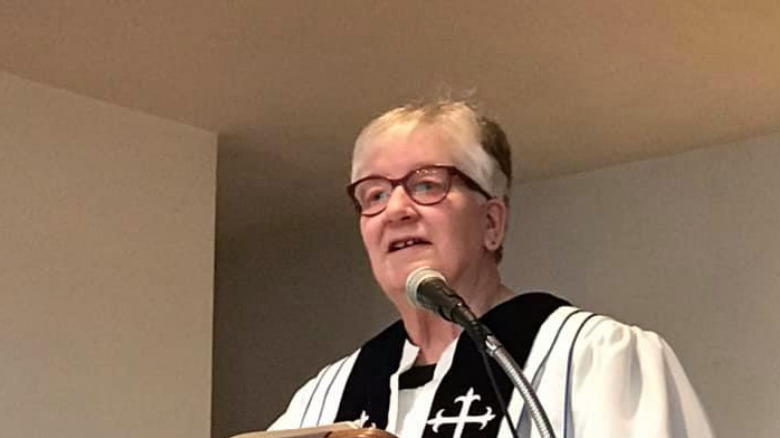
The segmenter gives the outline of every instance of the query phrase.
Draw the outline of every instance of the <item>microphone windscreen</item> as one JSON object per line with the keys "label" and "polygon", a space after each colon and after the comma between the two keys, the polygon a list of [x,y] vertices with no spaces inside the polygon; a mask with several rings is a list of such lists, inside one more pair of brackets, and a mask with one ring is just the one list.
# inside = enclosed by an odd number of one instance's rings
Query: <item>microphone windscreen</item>
{"label": "microphone windscreen", "polygon": [[421,267],[414,270],[408,275],[406,283],[406,292],[407,298],[412,305],[421,309],[427,309],[425,307],[418,297],[418,291],[420,284],[426,281],[436,279],[446,283],[446,279],[443,274],[429,267]]}

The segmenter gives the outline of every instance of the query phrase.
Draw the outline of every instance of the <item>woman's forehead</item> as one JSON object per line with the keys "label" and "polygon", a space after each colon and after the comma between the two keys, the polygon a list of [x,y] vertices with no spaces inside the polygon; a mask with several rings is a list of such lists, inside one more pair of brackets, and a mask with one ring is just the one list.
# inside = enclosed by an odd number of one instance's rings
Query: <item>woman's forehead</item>
{"label": "woman's forehead", "polygon": [[358,171],[357,179],[374,174],[392,177],[400,177],[412,170],[428,165],[438,164],[459,166],[460,162],[453,140],[443,131],[434,127],[427,127],[404,133],[394,133],[390,132],[374,139],[363,152],[362,166]]}

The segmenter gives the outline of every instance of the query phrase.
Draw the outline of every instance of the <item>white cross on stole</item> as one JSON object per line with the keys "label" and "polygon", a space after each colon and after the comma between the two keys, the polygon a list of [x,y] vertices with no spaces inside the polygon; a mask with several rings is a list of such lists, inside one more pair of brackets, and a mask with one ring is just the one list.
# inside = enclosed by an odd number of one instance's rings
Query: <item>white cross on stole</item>
{"label": "white cross on stole", "polygon": [[427,424],[432,425],[432,429],[434,433],[438,433],[439,427],[444,424],[455,424],[455,429],[452,438],[461,438],[465,425],[469,423],[480,423],[480,430],[484,429],[488,423],[495,417],[490,406],[487,406],[485,412],[479,415],[473,415],[469,414],[470,409],[473,402],[481,400],[481,396],[475,394],[472,386],[466,394],[455,398],[454,402],[462,404],[460,412],[457,416],[451,417],[443,417],[444,409],[440,409],[434,418],[427,421]]}

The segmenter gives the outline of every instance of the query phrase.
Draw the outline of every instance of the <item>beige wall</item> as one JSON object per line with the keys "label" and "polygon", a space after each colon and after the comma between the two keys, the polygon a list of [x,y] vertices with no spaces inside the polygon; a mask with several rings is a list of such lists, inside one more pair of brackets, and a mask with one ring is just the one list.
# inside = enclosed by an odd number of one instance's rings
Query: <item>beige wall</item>
{"label": "beige wall", "polygon": [[780,377],[775,369],[780,360],[780,342],[778,338],[780,300],[780,134],[710,149],[519,186],[513,197],[514,217],[504,272],[507,283],[517,289],[542,288],[556,290],[579,305],[660,332],[674,346],[709,413],[719,437],[774,437],[780,435],[780,417],[775,413],[780,402]]}
{"label": "beige wall", "polygon": [[216,135],[64,92],[0,73],[0,435],[24,437],[85,437],[204,438],[209,436],[216,145]]}

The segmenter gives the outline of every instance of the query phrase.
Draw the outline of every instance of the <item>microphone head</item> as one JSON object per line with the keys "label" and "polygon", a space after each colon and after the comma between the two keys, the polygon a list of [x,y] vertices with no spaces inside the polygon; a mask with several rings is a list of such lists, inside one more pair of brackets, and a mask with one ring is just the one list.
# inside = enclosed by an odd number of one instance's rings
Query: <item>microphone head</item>
{"label": "microphone head", "polygon": [[443,274],[429,267],[421,267],[414,270],[408,275],[406,283],[406,294],[409,301],[413,306],[422,309],[429,309],[429,307],[424,305],[424,303],[419,299],[418,292],[419,287],[423,282],[431,280],[439,280],[446,283],[446,279]]}

